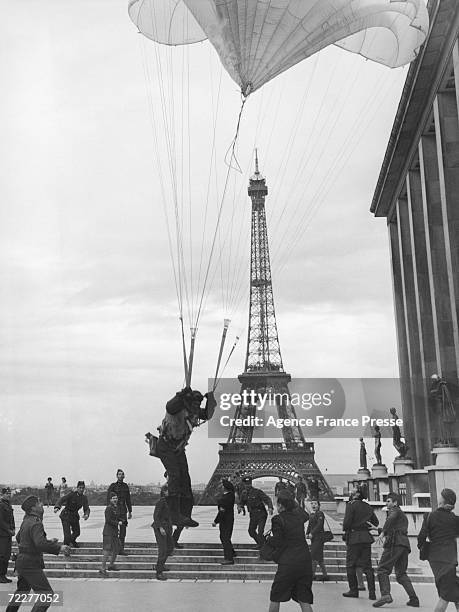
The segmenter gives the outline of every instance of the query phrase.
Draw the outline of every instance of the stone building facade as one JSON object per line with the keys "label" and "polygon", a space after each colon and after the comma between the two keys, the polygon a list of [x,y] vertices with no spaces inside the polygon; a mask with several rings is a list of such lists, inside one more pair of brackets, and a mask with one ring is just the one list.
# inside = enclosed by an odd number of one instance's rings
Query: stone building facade
{"label": "stone building facade", "polygon": [[[455,0],[430,0],[428,5],[431,22],[429,35],[417,58],[410,66],[371,206],[371,212],[378,217],[387,217],[390,246],[405,435],[410,447],[410,454],[419,468],[432,463],[431,449],[440,437],[438,416],[429,397],[430,377],[435,373],[445,379],[453,390],[457,389],[459,373],[459,47],[459,2]],[[459,441],[459,421],[453,426],[455,438]],[[454,402],[459,400],[454,390]]]}

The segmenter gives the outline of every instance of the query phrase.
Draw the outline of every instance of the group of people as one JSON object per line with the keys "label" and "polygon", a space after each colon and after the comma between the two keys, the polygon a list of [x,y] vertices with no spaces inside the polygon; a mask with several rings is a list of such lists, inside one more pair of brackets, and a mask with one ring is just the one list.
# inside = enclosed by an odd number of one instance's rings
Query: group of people
{"label": "group of people", "polygon": [[[16,533],[18,552],[14,566],[18,576],[16,593],[27,593],[32,590],[38,593],[52,593],[52,589],[44,573],[43,553],[70,556],[72,548],[79,548],[77,540],[80,534],[80,510],[83,509],[83,519],[87,520],[91,514],[86,494],[84,481],[78,481],[76,489],[70,492],[66,486],[64,493],[54,505],[54,511],[59,512],[63,530],[63,545],[59,544],[56,538],[48,540],[43,525],[44,505],[36,495],[29,495],[20,506],[26,515],[17,534],[11,502],[11,491],[9,487],[2,488],[0,492],[0,583],[12,583],[11,579],[6,576],[12,549],[12,539]],[[110,484],[107,494],[107,506],[105,510],[105,521],[103,531],[103,553],[100,574],[108,577],[107,562],[110,558],[109,570],[116,571],[115,561],[118,554],[126,555],[124,548],[128,519],[132,518],[132,508],[129,487],[124,481],[125,475],[123,470],[119,469],[116,474],[117,480]],[[20,604],[15,603],[8,606],[7,612],[12,612],[18,609]],[[36,609],[46,610],[48,606],[40,602]],[[45,498],[47,505],[50,500],[46,488]]]}
{"label": "group of people", "polygon": [[66,477],[62,477],[60,485],[56,488],[52,480],[52,477],[48,477],[45,486],[45,495],[47,507],[54,506],[55,499],[57,494],[57,498],[59,499],[67,493],[69,488],[67,482]]}
{"label": "group of people", "polygon": [[[309,478],[307,484],[299,477],[295,487],[280,477],[275,490],[277,514],[272,517],[271,536],[267,539],[264,533],[268,515],[273,515],[274,507],[270,497],[260,489],[253,487],[251,475],[236,473],[234,477],[222,478],[217,503],[217,514],[212,524],[219,527],[225,565],[233,564],[236,553],[231,541],[234,522],[234,505],[240,513],[249,514],[248,533],[256,543],[262,557],[267,542],[274,551],[272,556],[278,566],[271,589],[269,612],[278,612],[281,602],[294,599],[303,611],[312,611],[313,596],[312,585],[317,567],[321,569],[323,581],[329,579],[324,561],[325,517],[319,502],[320,487],[317,478]],[[158,437],[147,434],[151,454],[159,458],[165,467],[166,484],[162,487],[160,500],[155,506],[152,525],[158,546],[158,555],[155,568],[157,580],[166,580],[166,560],[175,548],[181,548],[179,537],[184,527],[197,527],[198,523],[191,516],[194,503],[185,449],[194,428],[212,417],[216,404],[213,393],[202,394],[188,387],[177,393],[166,405],[166,414],[160,427]],[[359,574],[366,574],[369,597],[375,607],[381,607],[392,602],[389,577],[394,569],[397,580],[408,595],[408,607],[419,607],[419,599],[407,574],[410,546],[407,532],[408,520],[400,507],[402,498],[394,492],[387,496],[387,519],[379,531],[384,540],[383,552],[376,571],[380,589],[380,599],[376,598],[376,582],[371,560],[372,529],[378,528],[378,520],[369,504],[365,502],[366,490],[357,488],[352,494],[347,505],[343,523],[344,539],[347,547],[346,567],[349,590],[342,595],[347,598],[357,598],[365,587],[359,583]],[[80,508],[86,521],[90,512],[84,481],[79,481],[75,491],[68,491],[66,480],[62,478],[59,499],[54,505],[54,512],[59,511],[65,539],[61,546],[56,539],[48,540],[43,527],[43,503],[35,496],[28,496],[22,505],[25,516],[16,538],[20,546],[15,565],[18,576],[17,592],[53,592],[43,571],[43,553],[70,555],[71,547],[78,547]],[[426,516],[418,538],[419,549],[425,549],[429,543],[428,559],[434,575],[439,598],[435,612],[444,612],[449,602],[454,602],[459,611],[459,580],[456,574],[457,557],[456,540],[459,535],[459,518],[452,511],[456,502],[456,495],[451,489],[443,489],[437,509]],[[119,469],[108,490],[103,533],[103,555],[100,574],[106,578],[109,571],[117,571],[115,560],[119,554],[123,555],[128,521],[132,516],[132,505],[123,470]],[[13,512],[10,504],[11,490],[2,488],[0,498],[0,582],[12,582],[6,575],[15,528]],[[48,506],[53,504],[54,492],[53,478],[48,478],[45,495]],[[20,603],[10,603],[6,612],[13,612],[19,608]],[[305,511],[305,500],[309,496],[311,513]],[[40,603],[40,610],[45,611],[49,605]],[[312,538],[310,547],[305,536]],[[207,404],[200,408],[204,398]]]}
{"label": "group of people", "polygon": [[277,497],[281,491],[287,491],[294,496],[299,506],[303,509],[305,508],[305,502],[308,497],[311,500],[318,500],[320,493],[320,485],[318,479],[313,476],[309,476],[305,483],[302,476],[300,475],[294,485],[289,481],[279,477],[274,490],[275,497]]}

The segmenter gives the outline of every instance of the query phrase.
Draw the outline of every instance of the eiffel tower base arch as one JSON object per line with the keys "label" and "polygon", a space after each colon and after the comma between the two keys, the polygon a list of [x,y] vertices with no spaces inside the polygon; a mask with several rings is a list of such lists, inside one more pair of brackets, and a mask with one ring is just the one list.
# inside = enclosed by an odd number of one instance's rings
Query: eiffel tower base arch
{"label": "eiffel tower base arch", "polygon": [[293,483],[297,482],[300,475],[304,480],[313,475],[318,481],[321,492],[320,499],[325,500],[333,500],[334,496],[330,488],[315,461],[314,443],[306,442],[291,446],[281,443],[220,443],[219,462],[199,501],[199,505],[212,505],[216,503],[218,488],[221,479],[231,477],[238,471],[244,474],[250,474],[254,479],[264,477],[281,477]]}

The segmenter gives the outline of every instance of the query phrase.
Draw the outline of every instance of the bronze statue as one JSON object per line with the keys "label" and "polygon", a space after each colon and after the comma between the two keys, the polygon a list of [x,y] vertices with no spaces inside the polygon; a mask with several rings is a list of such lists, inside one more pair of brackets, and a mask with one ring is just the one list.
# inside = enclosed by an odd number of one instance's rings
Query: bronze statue
{"label": "bronze statue", "polygon": [[364,440],[363,438],[360,438],[360,469],[367,469],[367,453]]}
{"label": "bronze statue", "polygon": [[375,437],[375,454],[376,464],[378,465],[382,465],[381,446],[381,434],[380,427],[376,425],[374,428],[375,430],[374,439]]}
{"label": "bronze statue", "polygon": [[436,413],[439,426],[440,439],[438,441],[439,445],[454,446],[455,442],[453,434],[453,426],[456,421],[456,412],[447,381],[437,374],[431,375],[431,382],[429,394],[434,403],[434,409]]}
{"label": "bronze statue", "polygon": [[[399,426],[395,424],[392,427],[393,441],[393,445],[399,454],[397,458],[402,459],[406,458],[407,452],[409,447],[404,440],[402,441],[401,431]],[[396,411],[396,408],[392,407],[390,411],[391,416],[396,420],[399,418]]]}

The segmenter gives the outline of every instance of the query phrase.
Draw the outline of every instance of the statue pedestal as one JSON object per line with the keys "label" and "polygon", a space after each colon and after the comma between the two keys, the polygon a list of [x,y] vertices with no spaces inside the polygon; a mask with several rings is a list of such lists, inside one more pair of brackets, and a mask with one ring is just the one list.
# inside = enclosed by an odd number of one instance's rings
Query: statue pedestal
{"label": "statue pedestal", "polygon": [[406,458],[396,458],[393,463],[394,470],[394,474],[398,476],[404,475],[408,472],[412,471],[414,468],[414,464],[413,460]]}
{"label": "statue pedestal", "polygon": [[385,464],[374,464],[372,467],[371,474],[373,479],[382,478],[388,478],[388,474],[387,467]]}
{"label": "statue pedestal", "polygon": [[441,467],[457,467],[459,470],[459,449],[455,446],[434,446],[432,450],[432,454],[436,456],[435,465]]}
{"label": "statue pedestal", "polygon": [[459,465],[454,467],[450,466],[442,466],[435,465],[431,466],[425,466],[428,473],[428,480],[430,492],[431,505],[433,509],[437,508],[442,489],[447,488],[453,489],[455,491],[459,491]]}
{"label": "statue pedestal", "polygon": [[425,469],[428,474],[428,481],[432,508],[437,508],[441,490],[445,488],[449,488],[455,491],[459,491],[459,449],[455,446],[445,446],[439,445],[433,447],[432,454],[436,456],[435,465],[426,466]]}
{"label": "statue pedestal", "polygon": [[358,479],[361,480],[366,480],[370,478],[370,471],[366,468],[359,468],[358,473],[357,471]]}

